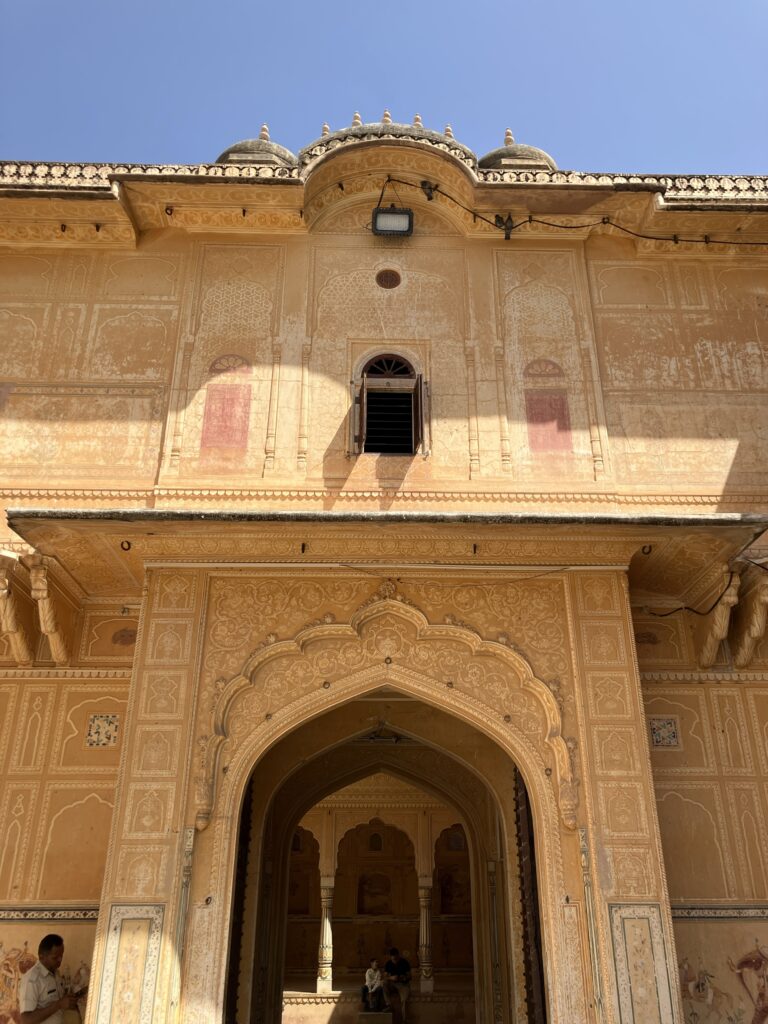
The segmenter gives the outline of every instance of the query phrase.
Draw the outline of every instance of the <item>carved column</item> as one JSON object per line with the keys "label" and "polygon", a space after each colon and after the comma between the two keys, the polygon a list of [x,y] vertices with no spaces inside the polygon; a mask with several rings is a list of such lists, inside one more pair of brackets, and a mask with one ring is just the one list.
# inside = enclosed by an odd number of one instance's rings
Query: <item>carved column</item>
{"label": "carved column", "polygon": [[272,351],[272,375],[269,398],[267,425],[267,434],[265,446],[265,457],[264,472],[268,474],[274,467],[276,440],[277,415],[279,392],[281,358],[282,353],[280,344],[273,344]]}
{"label": "carved column", "polygon": [[300,408],[297,454],[297,468],[302,471],[306,471],[308,441],[309,395],[309,364],[311,353],[311,344],[304,344],[302,348],[301,383]]}
{"label": "carved column", "polygon": [[470,476],[474,477],[480,473],[480,456],[476,380],[476,360],[474,348],[468,344],[465,350],[465,356],[467,373],[469,416],[469,442]]}
{"label": "carved column", "polygon": [[509,431],[509,420],[504,363],[504,351],[502,346],[496,346],[494,350],[500,437],[500,445],[502,468],[503,472],[509,472],[511,468],[511,451]]}
{"label": "carved column", "polygon": [[332,972],[333,950],[332,927],[332,913],[334,890],[333,884],[321,884],[321,906],[320,939],[318,955],[317,993],[328,993],[332,991]]}
{"label": "carved column", "polygon": [[420,988],[423,993],[431,993],[434,988],[432,949],[431,924],[432,886],[420,886],[418,891],[420,916],[419,921],[419,959],[421,971],[420,978]]}

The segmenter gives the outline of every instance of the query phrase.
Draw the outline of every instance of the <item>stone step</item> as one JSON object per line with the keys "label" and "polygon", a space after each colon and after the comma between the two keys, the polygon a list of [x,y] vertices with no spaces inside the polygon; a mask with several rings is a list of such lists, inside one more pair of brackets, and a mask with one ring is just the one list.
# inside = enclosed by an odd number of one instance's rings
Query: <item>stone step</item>
{"label": "stone step", "polygon": [[391,1011],[371,1012],[363,1011],[358,1014],[358,1020],[359,1024],[392,1024],[393,1018]]}

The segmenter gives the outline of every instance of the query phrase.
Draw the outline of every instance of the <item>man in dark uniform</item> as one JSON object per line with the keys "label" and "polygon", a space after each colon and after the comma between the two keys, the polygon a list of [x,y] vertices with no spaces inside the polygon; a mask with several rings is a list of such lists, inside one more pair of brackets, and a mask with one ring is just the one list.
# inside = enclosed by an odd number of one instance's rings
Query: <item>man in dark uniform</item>
{"label": "man in dark uniform", "polygon": [[393,1013],[393,1024],[405,1024],[405,1007],[410,991],[411,965],[405,958],[401,957],[398,949],[393,947],[390,951],[390,959],[386,962],[384,970],[385,984],[385,995]]}

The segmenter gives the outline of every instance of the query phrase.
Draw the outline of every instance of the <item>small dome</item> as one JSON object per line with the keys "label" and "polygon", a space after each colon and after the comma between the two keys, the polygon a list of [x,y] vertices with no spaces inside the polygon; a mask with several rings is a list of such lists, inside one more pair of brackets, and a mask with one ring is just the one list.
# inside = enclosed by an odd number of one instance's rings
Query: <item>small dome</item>
{"label": "small dome", "polygon": [[554,159],[543,150],[527,145],[516,143],[511,131],[507,129],[503,146],[488,153],[478,161],[478,166],[483,169],[512,170],[547,170],[554,171],[558,169]]}
{"label": "small dome", "polygon": [[216,159],[215,163],[226,164],[253,164],[292,167],[297,166],[297,158],[290,150],[270,140],[269,131],[266,125],[262,125],[259,138],[243,140],[229,147]]}

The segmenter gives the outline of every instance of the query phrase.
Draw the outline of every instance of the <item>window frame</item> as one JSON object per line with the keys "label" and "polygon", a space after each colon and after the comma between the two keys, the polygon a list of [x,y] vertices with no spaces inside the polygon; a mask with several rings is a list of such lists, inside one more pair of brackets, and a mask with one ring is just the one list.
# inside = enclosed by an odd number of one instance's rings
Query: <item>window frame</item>
{"label": "window frame", "polygon": [[[429,384],[411,356],[391,351],[370,354],[358,364],[360,369],[350,382],[351,404],[349,439],[349,450],[352,455],[370,454],[389,457],[412,458],[418,455],[426,458],[430,453],[430,440],[431,436]],[[412,425],[412,449],[410,453],[365,452],[367,424],[367,395],[371,392],[385,393],[393,391],[408,392],[412,395],[411,421]],[[403,361],[412,369],[413,377],[387,377],[367,374],[367,368],[376,360],[386,356],[393,357]]]}

